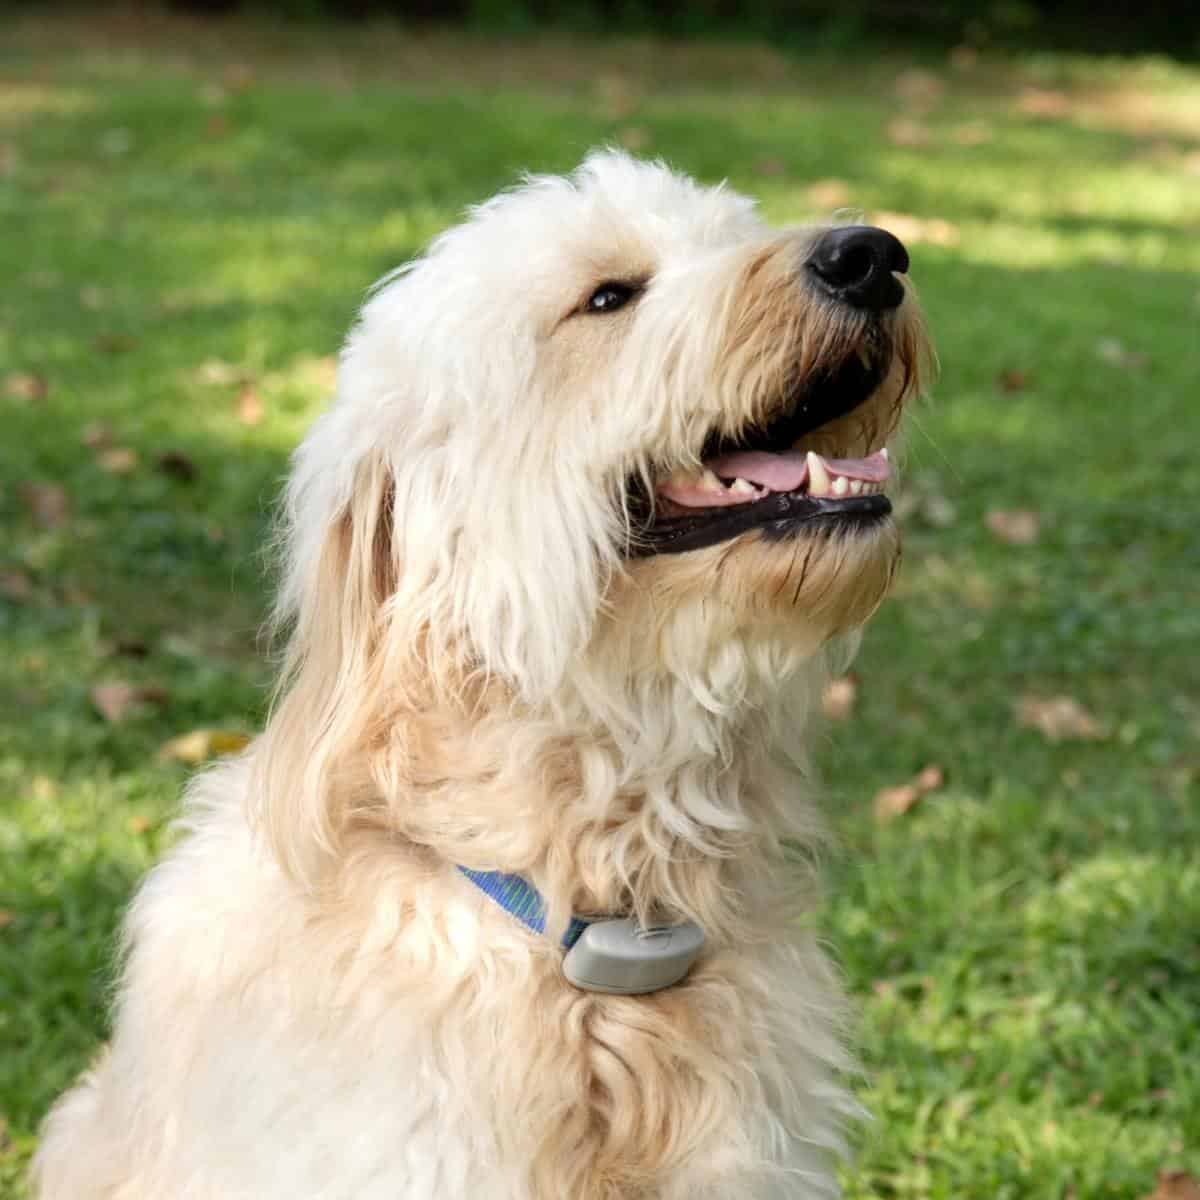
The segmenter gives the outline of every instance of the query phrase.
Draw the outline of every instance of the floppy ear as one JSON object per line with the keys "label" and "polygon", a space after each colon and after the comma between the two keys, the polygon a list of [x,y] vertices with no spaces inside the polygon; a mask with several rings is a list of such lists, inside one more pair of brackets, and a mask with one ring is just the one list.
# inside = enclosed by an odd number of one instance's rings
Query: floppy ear
{"label": "floppy ear", "polygon": [[300,879],[311,880],[319,860],[336,850],[346,817],[369,784],[367,757],[352,754],[368,742],[386,699],[381,658],[387,598],[394,592],[397,569],[392,535],[394,495],[390,472],[380,455],[370,454],[340,480],[337,463],[314,461],[331,448],[320,444],[332,421],[323,417],[297,455],[285,512],[285,571],[276,620],[290,624],[289,642],[275,707],[260,745],[254,787],[258,818],[283,867]]}

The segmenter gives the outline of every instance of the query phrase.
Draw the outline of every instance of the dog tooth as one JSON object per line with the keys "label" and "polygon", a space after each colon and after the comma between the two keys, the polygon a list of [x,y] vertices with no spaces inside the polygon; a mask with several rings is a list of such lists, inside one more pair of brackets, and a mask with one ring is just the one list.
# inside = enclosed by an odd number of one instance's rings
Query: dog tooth
{"label": "dog tooth", "polygon": [[835,496],[845,496],[849,489],[849,482],[846,477],[838,477],[834,479],[832,486],[832,491]]}
{"label": "dog tooth", "polygon": [[728,490],[740,494],[755,494],[756,488],[746,480],[740,477],[735,479]]}
{"label": "dog tooth", "polygon": [[808,470],[808,491],[810,495],[821,496],[829,494],[830,488],[830,478],[824,462],[819,455],[809,450],[806,459]]}
{"label": "dog tooth", "polygon": [[879,452],[885,460],[889,460],[889,452],[887,447],[885,445]]}
{"label": "dog tooth", "polygon": [[856,495],[861,495],[865,489],[862,481],[858,480],[851,480],[849,486],[851,494]]}

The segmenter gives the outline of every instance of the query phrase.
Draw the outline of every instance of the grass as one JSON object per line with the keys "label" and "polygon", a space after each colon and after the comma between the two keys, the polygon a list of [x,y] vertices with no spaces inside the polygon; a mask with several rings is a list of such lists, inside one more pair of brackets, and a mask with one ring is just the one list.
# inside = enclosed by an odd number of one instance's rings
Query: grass
{"label": "grass", "polygon": [[[850,1197],[1135,1198],[1152,1192],[1157,1170],[1200,1170],[1200,861],[1197,515],[1200,270],[1200,73],[1158,62],[782,58],[766,48],[402,36],[393,30],[302,30],[41,18],[10,25],[0,55],[0,332],[0,639],[0,1198],[16,1200],[39,1118],[103,1038],[116,923],[138,877],[157,855],[187,767],[157,757],[166,739],[197,728],[253,729],[262,715],[269,670],[255,638],[267,589],[260,550],[287,453],[323,400],[334,350],[368,283],[521,168],[568,169],[591,144],[618,139],[759,195],[770,218],[795,221],[846,204],[889,222],[909,239],[944,370],[910,442],[906,569],[897,595],[873,625],[855,669],[859,701],[822,748],[830,808],[846,851],[833,863],[827,929],[863,1011],[864,1098],[877,1115],[845,1177]],[[1056,742],[1016,719],[1019,699],[1070,696],[1095,722]],[[936,763],[946,781],[902,817],[880,824],[870,798]],[[115,724],[96,711],[91,689],[114,680],[151,691]],[[1036,541],[1014,545],[989,531],[987,513],[1027,509],[1041,516]]]}

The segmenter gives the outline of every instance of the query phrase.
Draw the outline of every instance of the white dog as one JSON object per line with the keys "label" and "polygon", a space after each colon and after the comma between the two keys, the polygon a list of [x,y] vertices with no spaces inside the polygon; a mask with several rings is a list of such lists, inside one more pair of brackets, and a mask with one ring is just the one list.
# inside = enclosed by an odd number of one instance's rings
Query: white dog
{"label": "white dog", "polygon": [[[827,643],[860,627],[885,595],[897,561],[886,450],[925,353],[902,245],[869,226],[771,231],[743,198],[615,153],[599,153],[569,178],[535,178],[483,205],[372,295],[342,355],[337,400],[299,448],[288,491],[280,614],[291,634],[279,702],[261,739],[191,787],[182,841],[144,883],[128,917],[126,959],[111,1047],[50,1115],[34,1171],[40,1200],[749,1200],[832,1195],[841,1123],[855,1107],[840,1083],[842,998],[809,924],[815,899],[810,850],[820,829],[780,749],[794,751]],[[587,931],[570,982],[565,948],[588,915],[605,918]]]}

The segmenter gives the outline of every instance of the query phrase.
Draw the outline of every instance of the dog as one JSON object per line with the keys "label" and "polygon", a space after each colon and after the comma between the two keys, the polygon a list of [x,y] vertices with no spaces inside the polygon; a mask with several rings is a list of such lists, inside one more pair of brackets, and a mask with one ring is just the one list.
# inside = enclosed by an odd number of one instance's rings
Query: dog
{"label": "dog", "polygon": [[[770,229],[746,198],[614,151],[599,151],[568,177],[533,177],[481,205],[371,293],[340,357],[336,398],[295,454],[281,523],[282,571],[276,618],[288,637],[279,695],[261,738],[192,782],[178,844],[144,882],[128,914],[113,1037],[98,1062],[49,1114],[33,1173],[38,1200],[771,1200],[836,1195],[836,1163],[857,1108],[847,1088],[846,1003],[812,926],[821,831],[803,771],[803,733],[832,654],[853,637],[889,591],[900,549],[888,499],[889,448],[929,356],[903,245],[868,225]],[[629,946],[646,953],[653,980],[621,972]],[[610,963],[601,943],[614,930],[624,939]]]}

